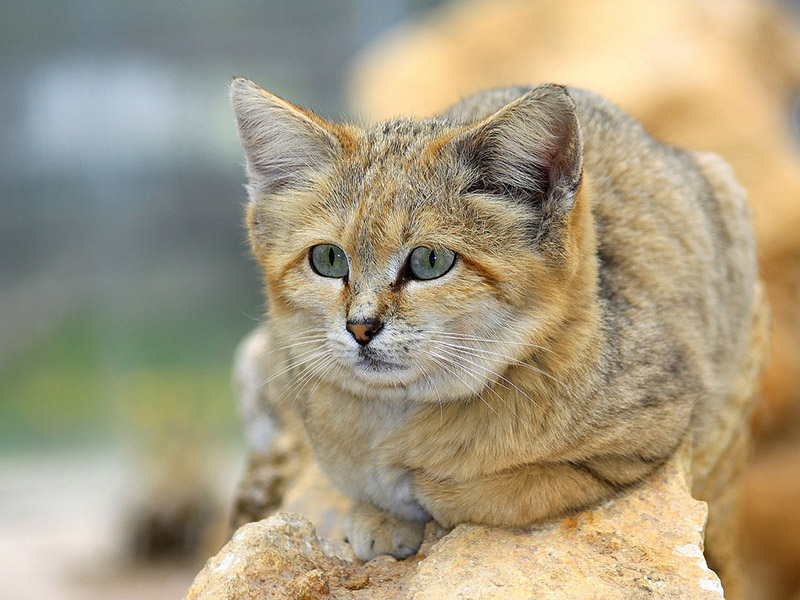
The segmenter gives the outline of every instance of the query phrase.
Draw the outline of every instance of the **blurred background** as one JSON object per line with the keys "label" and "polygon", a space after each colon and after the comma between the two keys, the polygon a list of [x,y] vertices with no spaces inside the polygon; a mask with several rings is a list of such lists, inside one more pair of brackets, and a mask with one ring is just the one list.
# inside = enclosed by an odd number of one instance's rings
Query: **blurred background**
{"label": "blurred background", "polygon": [[181,598],[202,562],[224,542],[226,512],[245,459],[230,386],[230,362],[237,341],[263,317],[258,273],[247,252],[242,224],[245,177],[226,91],[231,75],[245,75],[276,93],[331,118],[375,119],[399,113],[430,114],[474,91],[492,86],[552,80],[597,90],[637,117],[661,140],[718,152],[730,161],[753,199],[763,272],[775,313],[772,361],[753,426],[757,442],[745,493],[745,519],[760,598],[798,598],[800,587],[800,35],[795,4],[755,0],[530,0],[472,0],[465,2],[414,0],[135,2],[127,0],[0,0],[0,562],[0,598]]}
{"label": "blurred background", "polygon": [[230,365],[236,343],[263,315],[258,273],[248,255],[242,223],[245,177],[227,90],[232,75],[245,75],[276,92],[333,118],[346,116],[345,77],[355,54],[384,30],[434,3],[423,0],[263,1],[0,0],[0,566],[0,599],[180,598],[207,556],[218,550],[234,482],[244,465],[243,448],[230,389]]}

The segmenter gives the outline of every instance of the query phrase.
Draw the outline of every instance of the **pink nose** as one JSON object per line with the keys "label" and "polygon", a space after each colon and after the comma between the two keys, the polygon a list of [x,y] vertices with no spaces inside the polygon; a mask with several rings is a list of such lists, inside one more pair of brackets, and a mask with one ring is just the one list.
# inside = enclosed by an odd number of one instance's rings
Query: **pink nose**
{"label": "pink nose", "polygon": [[379,332],[383,325],[381,322],[376,319],[365,319],[367,320],[353,321],[348,321],[346,324],[346,328],[360,345],[365,345]]}

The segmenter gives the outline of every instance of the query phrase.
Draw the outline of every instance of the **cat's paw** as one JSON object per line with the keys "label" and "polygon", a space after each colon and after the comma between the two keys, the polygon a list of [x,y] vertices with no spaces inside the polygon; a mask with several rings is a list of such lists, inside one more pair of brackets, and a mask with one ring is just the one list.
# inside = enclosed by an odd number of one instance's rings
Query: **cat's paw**
{"label": "cat's paw", "polygon": [[389,554],[400,560],[416,553],[422,541],[425,524],[420,522],[407,521],[394,516],[372,505],[356,503],[345,521],[345,531],[348,540],[358,558],[366,561],[383,554]]}

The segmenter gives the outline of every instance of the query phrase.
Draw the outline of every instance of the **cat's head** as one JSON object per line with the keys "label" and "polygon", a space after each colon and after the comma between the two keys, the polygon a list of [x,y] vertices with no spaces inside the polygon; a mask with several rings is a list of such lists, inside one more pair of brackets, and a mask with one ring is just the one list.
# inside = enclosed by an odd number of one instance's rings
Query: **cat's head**
{"label": "cat's head", "polygon": [[231,94],[250,181],[247,221],[251,245],[266,278],[272,328],[302,372],[368,398],[401,398],[437,402],[473,396],[492,383],[503,385],[506,370],[545,345],[572,308],[586,237],[579,214],[582,146],[574,105],[564,88],[551,85],[539,87],[477,123],[468,124],[448,118],[391,121],[368,128],[332,124],[269,93],[247,79],[234,79]]}

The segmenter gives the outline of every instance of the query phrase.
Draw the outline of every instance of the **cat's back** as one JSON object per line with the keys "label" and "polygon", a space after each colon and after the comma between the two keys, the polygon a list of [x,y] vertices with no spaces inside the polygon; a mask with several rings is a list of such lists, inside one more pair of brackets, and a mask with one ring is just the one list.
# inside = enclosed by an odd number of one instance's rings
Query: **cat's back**
{"label": "cat's back", "polygon": [[720,392],[747,353],[757,276],[754,239],[746,197],[726,162],[714,154],[681,150],[660,143],[617,107],[593,93],[570,88],[581,122],[584,146],[584,172],[591,194],[596,234],[601,293],[613,324],[637,341],[637,353],[648,352],[642,344],[651,339],[654,346],[674,345],[685,348],[685,354],[694,361],[707,360],[705,383],[716,392]]}

